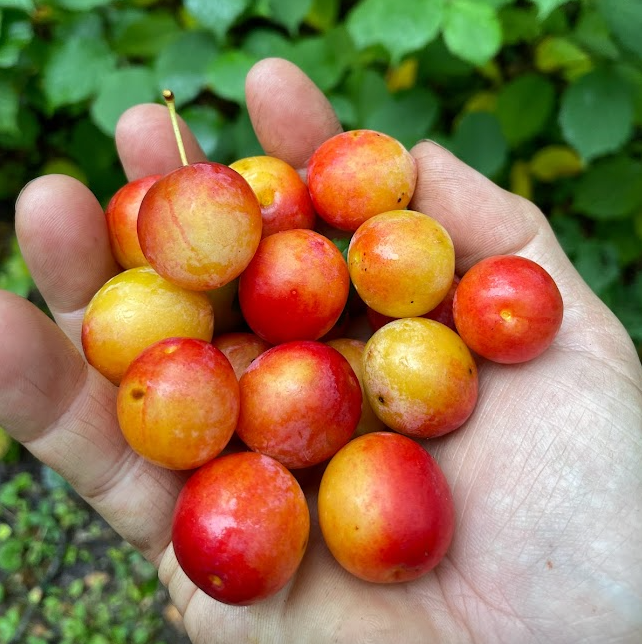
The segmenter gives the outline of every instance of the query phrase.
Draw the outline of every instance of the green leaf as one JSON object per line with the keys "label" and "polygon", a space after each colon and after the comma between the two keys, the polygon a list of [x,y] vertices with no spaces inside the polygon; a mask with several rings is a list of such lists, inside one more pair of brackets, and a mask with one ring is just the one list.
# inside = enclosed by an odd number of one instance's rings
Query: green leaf
{"label": "green leaf", "polygon": [[538,19],[541,21],[545,19],[556,9],[562,5],[567,3],[569,0],[532,0],[538,8]]}
{"label": "green leaf", "polygon": [[142,14],[140,18],[128,24],[113,42],[114,51],[123,56],[134,57],[152,57],[157,55],[180,35],[181,31],[173,16],[165,12],[157,12],[153,13]]}
{"label": "green leaf", "polygon": [[8,68],[13,66],[17,63],[21,53],[26,46],[30,43],[33,37],[33,30],[30,22],[25,20],[19,19],[17,15],[11,16],[10,14],[2,23],[2,27],[0,31],[0,68]]}
{"label": "green leaf", "polygon": [[541,23],[536,19],[534,7],[523,8],[519,7],[506,7],[498,14],[502,25],[503,41],[504,45],[512,45],[521,42],[533,42],[541,33]]}
{"label": "green leaf", "polygon": [[481,0],[479,1],[490,6],[496,9],[500,9],[517,1],[515,0]]}
{"label": "green leaf", "polygon": [[[642,258],[642,245],[639,238],[636,233],[633,217],[621,220],[609,220],[601,222],[597,222],[594,231],[595,238],[601,241],[606,239],[617,250],[618,258],[621,267],[626,267],[636,262]],[[642,298],[642,290],[640,294]]]}
{"label": "green leaf", "polygon": [[15,572],[21,568],[22,564],[23,547],[22,542],[18,539],[12,538],[0,544],[0,570],[11,573]]}
{"label": "green leaf", "polygon": [[483,112],[473,112],[465,115],[461,120],[452,138],[451,149],[459,158],[487,176],[492,177],[500,171],[506,162],[508,149],[498,121],[494,115]]}
{"label": "green leaf", "polygon": [[250,69],[257,61],[256,57],[241,50],[230,50],[220,54],[208,65],[207,72],[208,83],[215,94],[224,98],[240,103],[245,103],[245,78]]}
{"label": "green leaf", "polygon": [[43,175],[50,174],[64,174],[75,178],[88,186],[88,181],[84,170],[77,164],[69,159],[58,157],[49,158],[45,164],[42,167],[39,174]]}
{"label": "green leaf", "polygon": [[592,65],[590,57],[576,44],[567,38],[555,36],[548,36],[538,43],[535,52],[535,64],[537,69],[546,73],[551,73],[561,70],[572,76],[579,76],[590,70]]}
{"label": "green leaf", "polygon": [[30,13],[35,10],[35,5],[33,0],[0,0],[0,8],[15,9]]}
{"label": "green leaf", "polygon": [[213,31],[220,40],[225,36],[230,28],[241,15],[251,4],[251,0],[216,0],[214,3],[209,0],[185,0],[184,5],[188,12],[198,20],[201,25]]}
{"label": "green leaf", "polygon": [[312,0],[269,0],[269,4],[271,15],[274,21],[286,27],[291,34],[295,33],[297,29],[309,11],[312,6]]}
{"label": "green leaf", "polygon": [[640,33],[640,28],[642,24],[642,3],[637,0],[597,0],[597,7],[607,22],[611,30],[624,47],[642,57],[642,39]]}
{"label": "green leaf", "polygon": [[153,73],[148,68],[133,66],[128,68],[117,70],[102,79],[100,90],[91,108],[91,113],[94,123],[104,132],[109,135],[113,135],[118,120],[124,111],[137,104],[152,101],[157,98]]}
{"label": "green leaf", "polygon": [[423,0],[405,0],[401,2],[394,0],[363,0],[349,12],[346,23],[348,30],[358,49],[363,49],[372,45],[382,45],[390,54],[393,64],[397,64],[404,55],[422,48],[437,36],[443,20],[445,0],[434,0],[428,3]]}
{"label": "green leaf", "polygon": [[474,0],[452,0],[446,7],[444,19],[443,36],[446,44],[452,53],[470,63],[481,66],[494,57],[501,47],[501,26],[495,10],[490,6],[478,3]]}
{"label": "green leaf", "polygon": [[579,178],[574,191],[574,209],[589,217],[600,220],[608,220],[626,217],[642,206],[642,163],[626,156],[617,156],[600,160],[591,165],[587,172]]}
{"label": "green leaf", "polygon": [[66,9],[74,11],[85,11],[109,4],[114,0],[55,0],[50,4]]}
{"label": "green leaf", "polygon": [[234,148],[237,159],[264,154],[255,133],[248,113],[246,109],[242,109],[232,127],[232,132],[235,144]]}
{"label": "green leaf", "polygon": [[7,134],[18,134],[18,129],[19,96],[18,92],[9,79],[10,78],[0,78],[0,133]]}
{"label": "green leaf", "polygon": [[304,38],[297,41],[292,48],[288,57],[291,61],[300,67],[315,83],[322,91],[326,92],[334,88],[341,79],[345,71],[350,64],[354,53],[353,47],[346,30],[340,27],[320,36]]}
{"label": "green leaf", "polygon": [[73,38],[63,42],[57,47],[53,49],[51,55],[44,68],[42,78],[44,93],[51,108],[55,109],[61,106],[76,103],[91,97],[98,91],[104,76],[108,74],[115,68],[116,60],[107,43],[102,39]]}
{"label": "green leaf", "polygon": [[595,293],[599,296],[617,281],[620,276],[620,270],[617,250],[610,242],[594,239],[589,239],[580,244],[573,259],[574,264],[578,271]]}
{"label": "green leaf", "polygon": [[347,79],[346,84],[350,98],[355,106],[358,122],[363,123],[383,104],[390,100],[390,94],[385,81],[382,75],[373,69],[357,69]]}
{"label": "green leaf", "polygon": [[[17,118],[18,129],[10,132],[0,133],[0,148],[15,150],[33,150],[41,128],[40,123],[32,111],[23,105],[20,107]],[[2,85],[2,81],[0,81],[0,88]],[[0,114],[2,109],[0,106]],[[0,105],[2,100],[0,98]]]}
{"label": "green leaf", "polygon": [[554,108],[555,96],[555,89],[552,83],[542,76],[530,73],[520,76],[503,87],[498,95],[497,114],[504,136],[513,147],[532,138],[543,130]]}
{"label": "green leaf", "polygon": [[469,63],[454,55],[449,50],[441,37],[426,46],[418,55],[420,77],[428,79],[437,84],[450,86],[456,84],[460,79],[471,76],[475,72],[475,68]]}
{"label": "green leaf", "polygon": [[192,31],[184,34],[164,48],[155,61],[154,70],[158,89],[170,88],[174,92],[177,106],[185,104],[194,99],[207,84],[207,71],[209,66],[216,57],[218,49],[210,33],[202,31]]}
{"label": "green leaf", "polygon": [[591,6],[583,6],[582,12],[574,30],[574,39],[595,54],[614,60],[618,59],[620,55],[619,49],[613,41],[608,25],[602,15]]}
{"label": "green leaf", "polygon": [[364,127],[386,133],[394,137],[409,149],[421,139],[427,137],[438,115],[439,105],[437,97],[429,90],[417,87],[393,96],[388,95],[386,100],[370,113],[363,123]]}
{"label": "green leaf", "polygon": [[331,94],[327,97],[330,102],[341,124],[347,129],[353,129],[359,126],[358,125],[359,121],[355,104],[347,96],[339,94]]}
{"label": "green leaf", "polygon": [[278,32],[266,29],[255,29],[249,33],[243,44],[243,49],[247,52],[252,54],[258,58],[264,58],[274,56],[290,59],[292,50],[291,42]]}
{"label": "green leaf", "polygon": [[310,10],[307,15],[305,21],[308,25],[320,32],[324,32],[335,26],[339,12],[340,0],[313,0]]}
{"label": "green leaf", "polygon": [[557,214],[551,216],[549,219],[551,225],[560,244],[566,253],[570,256],[575,253],[584,240],[584,232],[579,217]]}
{"label": "green leaf", "polygon": [[637,125],[642,125],[642,69],[633,65],[625,64],[620,66],[616,69],[621,77],[628,86],[633,104],[634,114],[634,119]]}
{"label": "green leaf", "polygon": [[605,154],[616,151],[622,147],[631,136],[633,127],[633,105],[627,84],[617,75],[606,69],[598,69],[582,77],[567,87],[562,96],[559,120],[565,140],[576,148],[583,158],[587,160]]}
{"label": "green leaf", "polygon": [[15,236],[11,239],[11,248],[9,256],[5,261],[0,270],[0,288],[6,291],[10,291],[22,297],[27,297],[33,288],[33,280],[26,265],[16,239]]}

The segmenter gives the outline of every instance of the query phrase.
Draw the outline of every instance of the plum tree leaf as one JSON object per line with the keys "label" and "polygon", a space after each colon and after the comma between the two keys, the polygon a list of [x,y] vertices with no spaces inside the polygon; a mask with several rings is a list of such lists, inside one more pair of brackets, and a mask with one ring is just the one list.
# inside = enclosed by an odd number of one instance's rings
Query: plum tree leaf
{"label": "plum tree leaf", "polygon": [[245,79],[248,72],[257,60],[254,56],[242,50],[230,50],[220,54],[210,64],[207,70],[208,84],[217,95],[241,104],[245,102]]}
{"label": "plum tree leaf", "polygon": [[493,115],[483,112],[473,112],[463,116],[452,138],[451,149],[459,158],[487,176],[491,177],[500,171],[506,162],[508,147],[497,118]]}
{"label": "plum tree leaf", "polygon": [[102,78],[113,70],[116,64],[116,58],[105,41],[101,38],[88,39],[82,38],[72,38],[62,42],[57,48],[52,50],[51,55],[43,70],[43,89],[49,105],[53,108],[76,103],[91,97],[97,92],[102,82]]}
{"label": "plum tree leaf", "polygon": [[105,133],[113,136],[117,121],[125,110],[139,103],[150,102],[158,98],[154,76],[151,70],[142,66],[133,66],[121,69],[112,72],[102,79],[100,89],[91,107],[91,114],[93,122]]}
{"label": "plum tree leaf", "polygon": [[8,68],[14,66],[17,62],[22,51],[31,41],[33,37],[33,29],[30,22],[19,17],[19,13],[13,15],[6,16],[0,25],[0,68]]}
{"label": "plum tree leaf", "polygon": [[642,24],[642,3],[637,0],[622,0],[615,2],[612,0],[597,0],[596,6],[605,19],[611,30],[616,37],[626,48],[642,57],[642,39],[640,36],[640,27]]}
{"label": "plum tree leaf", "polygon": [[181,32],[177,22],[171,14],[166,12],[153,12],[146,14],[142,14],[138,19],[128,23],[115,40],[113,44],[114,51],[123,56],[138,57],[155,57],[169,44],[178,37]]}
{"label": "plum tree leaf", "polygon": [[163,49],[155,60],[154,69],[158,89],[170,88],[174,92],[177,106],[187,103],[196,97],[207,84],[207,71],[209,66],[215,58],[218,52],[213,36],[208,32],[197,30],[186,32]]}
{"label": "plum tree leaf", "polygon": [[453,0],[447,5],[444,17],[443,35],[445,43],[451,52],[466,61],[478,65],[482,65],[489,61],[499,50],[501,46],[501,25],[496,12],[490,5],[478,3],[474,0]]}
{"label": "plum tree leaf", "polygon": [[388,95],[366,118],[363,124],[364,127],[386,133],[394,137],[408,148],[412,147],[422,138],[427,136],[439,113],[439,104],[436,95],[428,89],[417,87],[392,96]]}
{"label": "plum tree leaf", "polygon": [[438,35],[444,14],[445,0],[434,0],[428,3],[423,0],[406,0],[402,3],[395,0],[363,0],[352,9],[347,18],[347,28],[357,47],[363,49],[372,45],[382,45],[390,54],[393,64],[397,64],[404,55],[422,48]]}
{"label": "plum tree leaf", "polygon": [[274,21],[286,27],[291,34],[295,32],[308,13],[312,5],[312,0],[269,0],[269,5],[271,12],[271,16]]}
{"label": "plum tree leaf", "polygon": [[30,13],[35,9],[35,5],[33,0],[0,0],[0,8],[13,9],[21,10]]}
{"label": "plum tree leaf", "polygon": [[595,293],[599,296],[617,281],[620,276],[620,270],[617,251],[613,244],[608,241],[604,242],[596,239],[588,239],[580,243],[573,259],[575,267]]}
{"label": "plum tree leaf", "polygon": [[606,69],[598,69],[583,76],[567,87],[562,96],[559,120],[565,140],[576,148],[584,159],[588,160],[620,149],[631,136],[633,128],[633,105],[628,85],[622,78]]}
{"label": "plum tree leaf", "polygon": [[50,4],[56,5],[65,9],[76,11],[85,11],[109,4],[113,1],[111,0],[56,0]]}
{"label": "plum tree leaf", "polygon": [[598,220],[609,220],[627,217],[642,207],[642,163],[627,156],[616,156],[596,161],[578,180],[575,188],[573,205],[575,210],[591,218]]}
{"label": "plum tree leaf", "polygon": [[252,0],[216,0],[214,3],[209,0],[185,0],[184,5],[188,12],[202,25],[216,34],[219,39],[222,39],[227,33],[230,28],[249,6]]}
{"label": "plum tree leaf", "polygon": [[538,18],[541,22],[548,17],[553,11],[564,4],[565,4],[570,0],[532,0],[538,9]]}
{"label": "plum tree leaf", "polygon": [[5,133],[16,134],[18,129],[19,96],[17,90],[7,78],[0,78],[0,133]]}
{"label": "plum tree leaf", "polygon": [[549,80],[537,74],[525,74],[512,81],[503,87],[498,96],[497,115],[504,135],[510,144],[515,146],[533,137],[543,130],[553,110],[555,99],[555,88]]}

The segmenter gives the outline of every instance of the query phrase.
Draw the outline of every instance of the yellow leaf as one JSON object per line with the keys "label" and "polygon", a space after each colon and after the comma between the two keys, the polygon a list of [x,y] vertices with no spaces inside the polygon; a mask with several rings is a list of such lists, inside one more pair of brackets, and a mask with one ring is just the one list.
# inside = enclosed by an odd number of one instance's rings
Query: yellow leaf
{"label": "yellow leaf", "polygon": [[389,68],[386,75],[386,82],[388,90],[392,93],[411,88],[415,86],[417,77],[418,65],[418,59],[410,57],[403,61],[398,66]]}
{"label": "yellow leaf", "polygon": [[532,158],[529,165],[530,171],[534,177],[543,182],[551,182],[561,178],[574,176],[580,173],[584,168],[583,163],[578,153],[569,147],[558,145],[551,145],[545,147],[537,152]]}
{"label": "yellow leaf", "polygon": [[86,185],[89,183],[86,175],[82,169],[75,163],[65,158],[53,158],[46,162],[44,166],[41,169],[40,174],[64,174],[75,178]]}
{"label": "yellow leaf", "polygon": [[500,67],[496,61],[491,59],[485,64],[481,67],[477,69],[481,75],[494,83],[498,85],[502,84],[503,80],[502,71]]}
{"label": "yellow leaf", "polygon": [[497,94],[489,91],[481,91],[472,95],[467,101],[463,107],[463,112],[488,112],[493,113],[496,111],[497,99]]}
{"label": "yellow leaf", "polygon": [[0,460],[6,455],[9,450],[12,441],[4,429],[0,426]]}
{"label": "yellow leaf", "polygon": [[535,65],[538,70],[547,73],[560,71],[570,80],[586,73],[592,69],[592,62],[590,58],[582,49],[566,38],[553,36],[549,36],[541,41],[537,46],[535,52]]}
{"label": "yellow leaf", "polygon": [[510,176],[510,188],[512,192],[527,199],[532,200],[532,181],[529,169],[529,164],[522,160],[516,160],[511,167]]}

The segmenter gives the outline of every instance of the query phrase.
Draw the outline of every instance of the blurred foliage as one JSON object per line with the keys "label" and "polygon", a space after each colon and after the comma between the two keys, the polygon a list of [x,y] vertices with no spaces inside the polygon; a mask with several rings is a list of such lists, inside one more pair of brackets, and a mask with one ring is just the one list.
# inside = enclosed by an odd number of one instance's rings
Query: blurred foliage
{"label": "blurred foliage", "polygon": [[[642,139],[642,2],[636,0],[229,0],[0,0],[0,141],[3,151],[0,174],[1,218],[9,224],[16,195],[26,180],[46,172],[67,172],[88,184],[103,204],[124,181],[112,142],[118,115],[137,102],[159,100],[161,90],[168,85],[176,93],[183,118],[192,126],[208,157],[225,162],[260,151],[244,106],[244,75],[254,62],[265,56],[283,56],[301,66],[330,98],[346,128],[367,127],[387,132],[410,146],[423,137],[433,138],[503,186],[537,202],[548,215],[564,247],[583,276],[626,325],[637,344],[642,347]],[[6,242],[0,249],[0,286],[24,293],[30,286],[16,246]]]}
{"label": "blurred foliage", "polygon": [[[39,470],[39,477],[34,471],[16,470],[10,480],[0,486],[0,644],[155,644],[188,642],[177,612],[169,603],[167,592],[159,584],[155,568],[130,546],[126,544],[73,493],[64,481],[50,469],[33,463]],[[7,466],[0,463],[0,476]]]}

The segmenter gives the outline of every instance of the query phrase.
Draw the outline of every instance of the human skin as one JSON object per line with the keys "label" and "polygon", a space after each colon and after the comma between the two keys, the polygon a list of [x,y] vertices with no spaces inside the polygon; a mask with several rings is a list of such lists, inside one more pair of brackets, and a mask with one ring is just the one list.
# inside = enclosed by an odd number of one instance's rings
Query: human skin
{"label": "human skin", "polygon": [[[67,176],[45,176],[29,184],[17,202],[17,233],[28,265],[59,326],[20,297],[2,292],[0,303],[0,424],[39,458],[62,474],[119,532],[158,567],[194,644],[227,644],[257,640],[264,644],[314,644],[321,642],[388,644],[393,640],[413,644],[578,643],[635,644],[642,633],[642,367],[630,339],[617,319],[584,283],[559,246],[544,216],[532,203],[500,189],[437,145],[423,141],[412,150],[420,172],[411,208],[431,215],[446,227],[454,241],[460,276],[480,258],[514,252],[542,263],[558,283],[565,302],[564,324],[552,346],[539,358],[521,366],[480,363],[480,402],[468,422],[453,434],[424,443],[443,469],[452,490],[456,515],[455,535],[448,553],[437,568],[417,582],[383,587],[363,583],[341,570],[324,547],[314,520],[308,550],[293,582],[274,598],[244,610],[220,605],[195,588],[178,567],[170,542],[172,510],[184,476],[148,465],[129,450],[118,429],[115,413],[115,387],[87,366],[78,350],[82,312],[95,291],[116,272],[99,203],[84,186]],[[246,97],[263,150],[301,169],[320,142],[339,131],[338,122],[320,91],[292,64],[274,59],[260,62],[249,74]],[[180,166],[165,108],[148,105],[128,110],[119,123],[116,142],[129,180]],[[189,159],[205,158],[183,125]]]}

